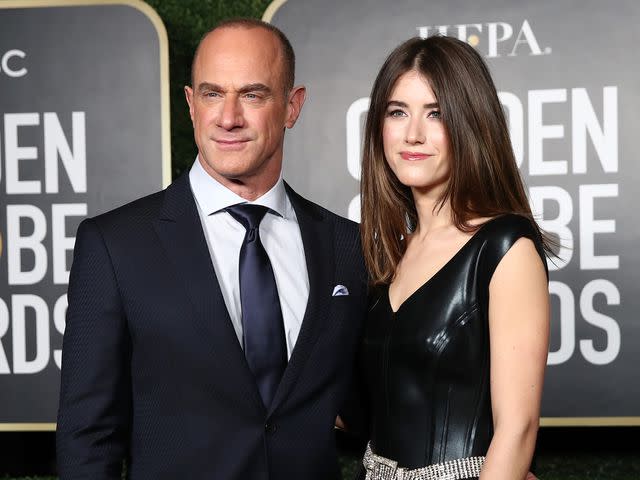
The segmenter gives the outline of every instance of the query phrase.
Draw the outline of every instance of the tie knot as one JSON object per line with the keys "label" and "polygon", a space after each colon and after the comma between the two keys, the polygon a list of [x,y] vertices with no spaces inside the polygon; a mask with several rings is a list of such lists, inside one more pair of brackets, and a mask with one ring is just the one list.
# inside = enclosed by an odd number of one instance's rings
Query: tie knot
{"label": "tie knot", "polygon": [[247,231],[255,229],[259,227],[261,221],[269,209],[269,208],[261,205],[247,204],[236,204],[225,209],[232,217],[244,226]]}

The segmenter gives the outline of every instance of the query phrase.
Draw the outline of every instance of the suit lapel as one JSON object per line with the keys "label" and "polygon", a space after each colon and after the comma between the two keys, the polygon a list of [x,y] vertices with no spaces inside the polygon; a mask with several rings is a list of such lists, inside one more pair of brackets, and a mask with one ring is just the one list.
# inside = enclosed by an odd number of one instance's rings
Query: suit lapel
{"label": "suit lapel", "polygon": [[321,326],[329,311],[331,295],[330,287],[333,275],[335,262],[333,234],[334,224],[322,210],[296,193],[285,183],[287,193],[296,214],[301,234],[309,279],[309,296],[300,332],[288,364],[273,401],[269,409],[269,413],[273,412],[288,395],[299,376],[309,356],[314,345],[318,339]]}
{"label": "suit lapel", "polygon": [[167,188],[162,212],[155,224],[156,231],[178,277],[186,291],[194,310],[193,320],[201,334],[200,338],[213,349],[215,357],[214,363],[220,374],[217,378],[224,378],[225,388],[240,389],[230,393],[237,399],[250,398],[262,408],[263,407],[255,381],[249,369],[243,352],[233,328],[211,260],[203,229],[189,182],[188,174],[184,174]]}

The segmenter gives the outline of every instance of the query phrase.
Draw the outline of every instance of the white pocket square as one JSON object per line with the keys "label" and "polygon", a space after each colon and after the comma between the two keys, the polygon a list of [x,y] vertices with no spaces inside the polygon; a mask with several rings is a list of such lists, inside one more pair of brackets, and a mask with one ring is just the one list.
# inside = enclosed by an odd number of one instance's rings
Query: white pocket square
{"label": "white pocket square", "polygon": [[349,295],[349,292],[347,288],[343,285],[336,285],[333,290],[332,296],[345,296]]}

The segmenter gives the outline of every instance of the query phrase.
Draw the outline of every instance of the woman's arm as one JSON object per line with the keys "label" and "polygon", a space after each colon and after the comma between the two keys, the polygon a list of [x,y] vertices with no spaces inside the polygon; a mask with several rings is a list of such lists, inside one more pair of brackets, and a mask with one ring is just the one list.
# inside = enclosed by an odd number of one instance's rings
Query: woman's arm
{"label": "woman's arm", "polygon": [[494,426],[494,435],[480,476],[481,480],[520,480],[526,477],[535,447],[544,374],[548,349],[549,327],[549,299],[545,268],[531,240],[521,237],[510,249],[502,259],[494,272],[489,288],[490,362],[491,397]]}

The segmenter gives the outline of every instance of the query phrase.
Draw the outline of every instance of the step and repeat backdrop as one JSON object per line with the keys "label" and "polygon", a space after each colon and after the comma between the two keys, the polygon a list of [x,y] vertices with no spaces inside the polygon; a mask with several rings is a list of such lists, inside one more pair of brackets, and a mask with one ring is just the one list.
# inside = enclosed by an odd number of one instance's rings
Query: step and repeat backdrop
{"label": "step and repeat backdrop", "polygon": [[67,302],[66,293],[76,230],[80,221],[162,188],[170,180],[167,37],[161,21],[152,9],[140,1],[4,1],[0,5],[0,430],[43,430],[55,428],[58,398],[62,340]]}
{"label": "step and repeat backdrop", "polygon": [[[640,226],[636,212],[640,196],[640,164],[634,149],[640,108],[639,3],[631,0],[619,0],[606,4],[593,0],[564,0],[543,4],[520,0],[436,1],[412,0],[383,1],[279,0],[270,5],[264,16],[288,34],[297,54],[297,82],[307,84],[309,96],[299,123],[286,139],[285,177],[301,192],[338,213],[358,220],[361,138],[372,82],[387,53],[409,37],[444,33],[465,40],[484,54],[494,75],[509,122],[515,152],[541,226],[561,239],[560,261],[551,265],[552,335],[543,405],[543,425],[640,425],[640,384],[636,368],[640,361],[640,288],[638,283]],[[170,181],[167,37],[159,17],[142,1],[19,1],[0,1],[0,393],[0,430],[42,430],[55,428],[67,286],[76,229],[81,220],[162,188]]]}
{"label": "step and repeat backdrop", "polygon": [[493,73],[509,122],[512,140],[522,174],[528,186],[530,201],[543,229],[558,236],[562,244],[556,265],[550,263],[550,290],[552,301],[552,333],[543,403],[543,425],[640,425],[640,384],[637,371],[640,360],[640,287],[638,282],[640,225],[636,218],[640,199],[640,165],[636,145],[640,106],[639,3],[634,0],[617,0],[606,4],[596,0],[541,2],[487,0],[438,2],[421,0],[374,0],[347,2],[340,0],[280,0],[271,4],[264,17],[287,33],[297,54],[297,82],[308,86],[308,98],[300,121],[288,136],[285,151],[285,178],[304,194],[342,215],[358,220],[361,141],[371,85],[386,56],[398,44],[411,37],[444,33],[468,42],[484,55]]}

